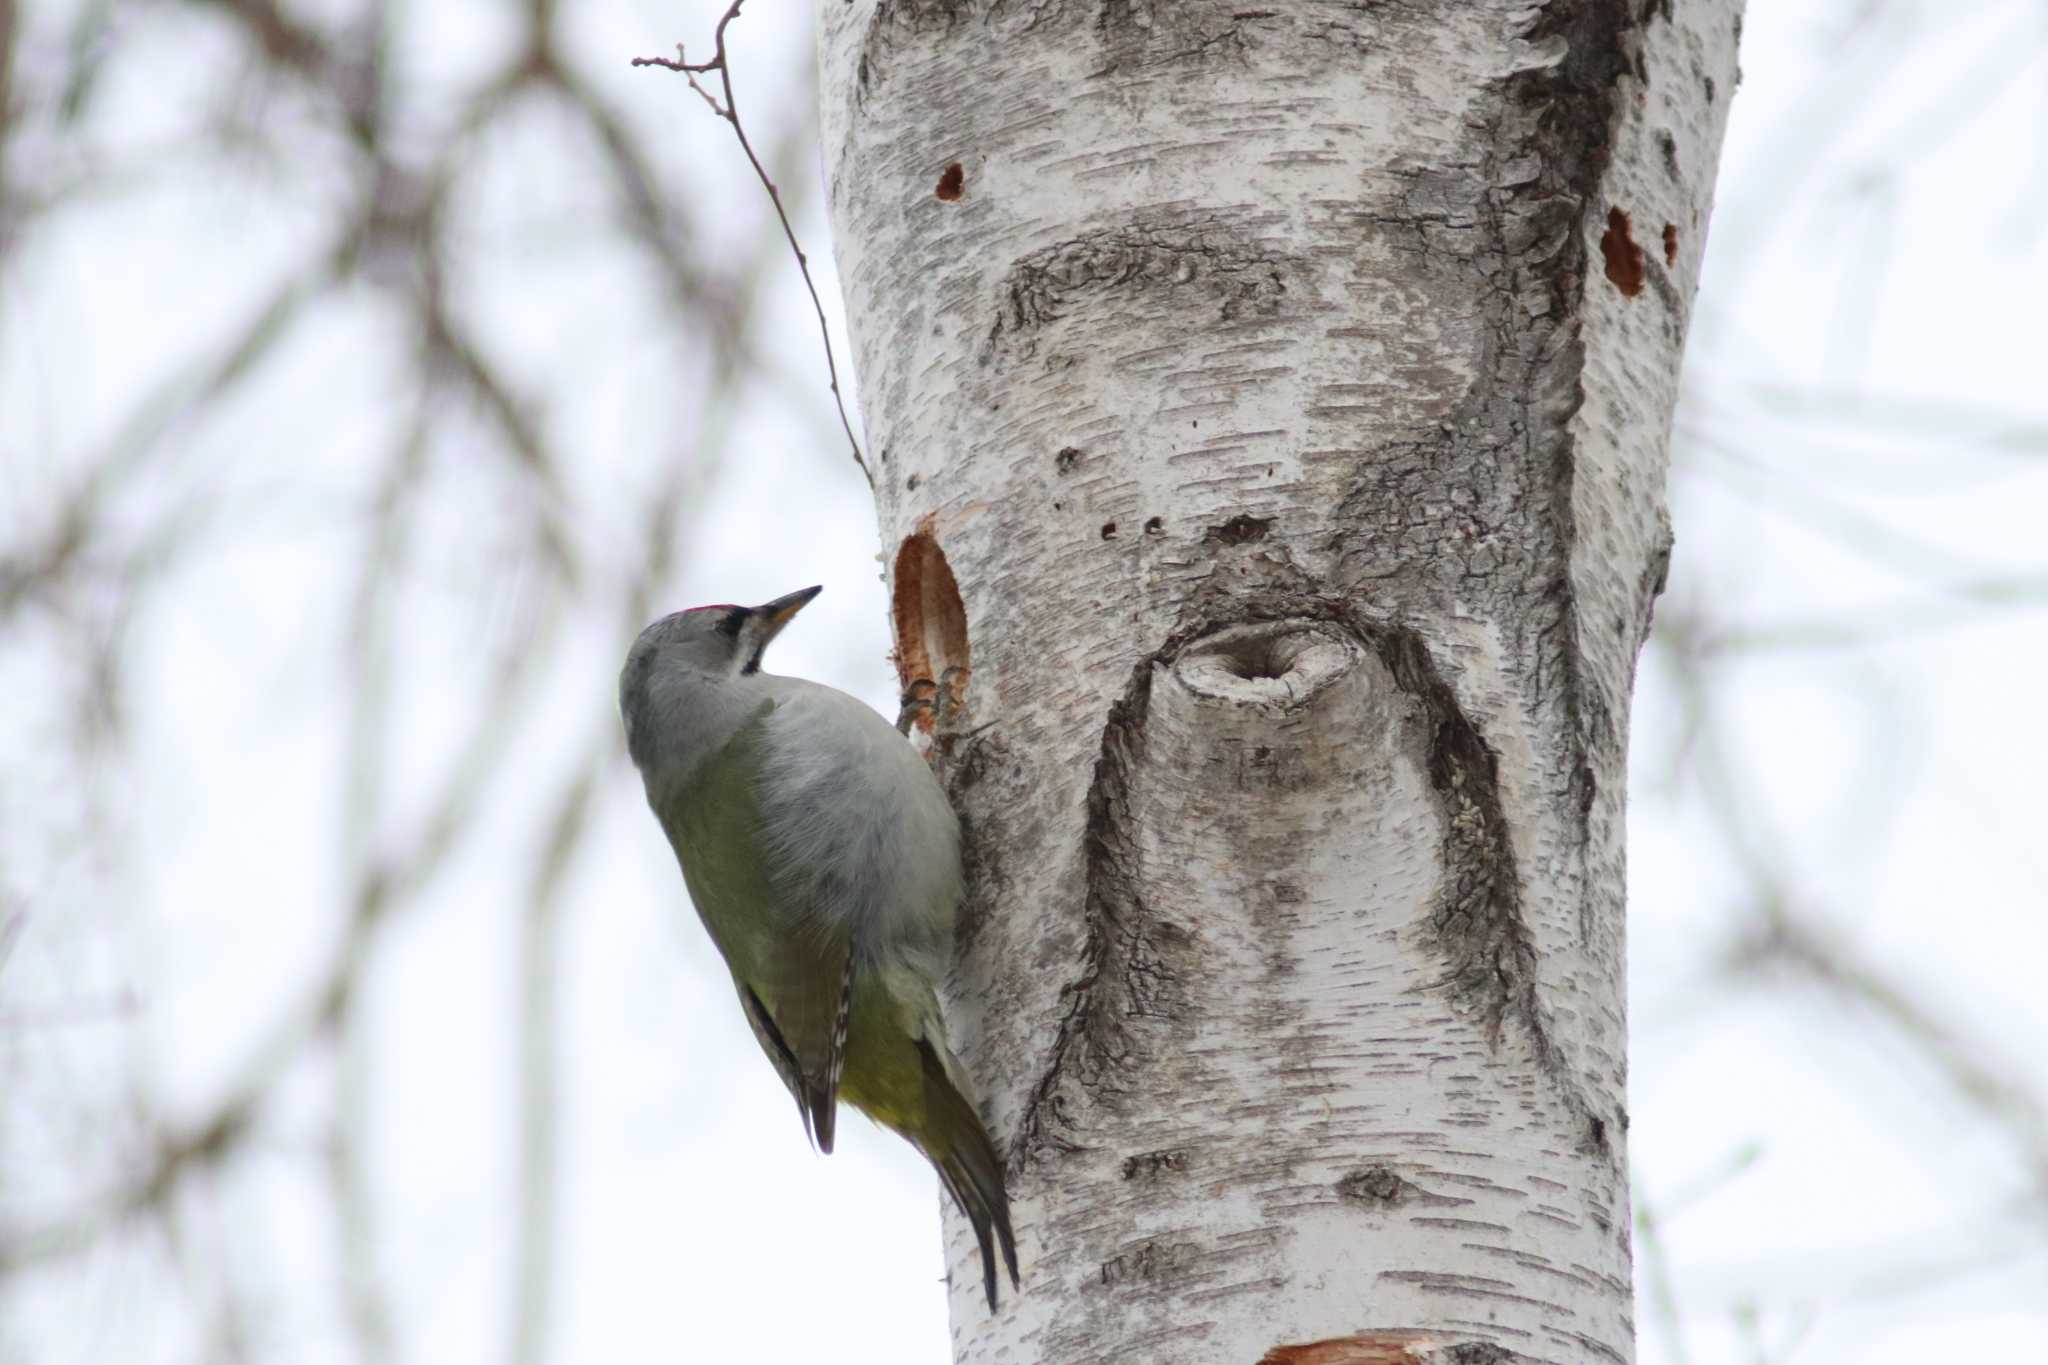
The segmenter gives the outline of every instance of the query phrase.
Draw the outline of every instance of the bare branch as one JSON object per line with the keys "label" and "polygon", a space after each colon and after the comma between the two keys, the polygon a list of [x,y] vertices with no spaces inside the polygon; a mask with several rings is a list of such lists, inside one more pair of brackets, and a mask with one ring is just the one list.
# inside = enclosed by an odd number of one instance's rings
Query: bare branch
{"label": "bare branch", "polygon": [[[737,109],[726,44],[725,30],[739,15],[745,0],[733,0],[714,30],[715,54],[708,62],[689,64],[683,45],[678,45],[676,59],[653,57],[632,59],[632,65],[658,67],[683,74],[691,87],[734,132],[751,166],[771,198],[785,237],[797,261],[818,320],[827,364],[830,387],[853,457],[872,489],[875,480],[854,434],[842,394],[825,312],[813,277],[777,187],[750,142]],[[723,102],[697,80],[696,76],[717,73],[724,96]]]}

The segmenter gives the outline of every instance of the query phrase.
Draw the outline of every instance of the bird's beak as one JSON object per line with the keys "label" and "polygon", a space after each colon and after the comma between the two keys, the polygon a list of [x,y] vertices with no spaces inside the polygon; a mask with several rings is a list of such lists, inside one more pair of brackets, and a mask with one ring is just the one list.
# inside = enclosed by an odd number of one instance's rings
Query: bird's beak
{"label": "bird's beak", "polygon": [[822,586],[812,586],[781,596],[754,608],[752,613],[768,622],[770,637],[785,625],[806,605],[822,591]]}

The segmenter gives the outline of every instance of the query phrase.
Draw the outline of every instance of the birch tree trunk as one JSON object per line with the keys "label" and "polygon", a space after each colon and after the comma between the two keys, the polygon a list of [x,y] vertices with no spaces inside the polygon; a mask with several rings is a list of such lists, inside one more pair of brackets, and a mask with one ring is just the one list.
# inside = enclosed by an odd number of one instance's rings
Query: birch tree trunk
{"label": "birch tree trunk", "polygon": [[906,675],[961,669],[963,704],[935,745],[970,838],[970,897],[949,1005],[956,1040],[1009,1156],[1026,1284],[990,1316],[964,1219],[947,1213],[956,1358],[976,1362],[1630,1361],[1633,1354],[1625,1107],[1624,790],[1631,678],[1671,545],[1663,494],[1668,428],[1734,67],[1740,0],[1423,0],[1247,6],[1237,0],[826,0],[819,6],[826,174]]}

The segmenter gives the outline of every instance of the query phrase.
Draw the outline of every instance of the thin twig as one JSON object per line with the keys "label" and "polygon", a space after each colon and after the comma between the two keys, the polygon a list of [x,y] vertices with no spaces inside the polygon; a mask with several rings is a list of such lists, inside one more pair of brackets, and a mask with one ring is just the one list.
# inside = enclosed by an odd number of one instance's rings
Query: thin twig
{"label": "thin twig", "polygon": [[[683,74],[694,92],[703,98],[714,114],[729,124],[760,182],[768,192],[811,299],[819,324],[828,370],[830,388],[854,459],[872,489],[875,481],[855,435],[843,400],[826,314],[807,261],[775,183],[752,146],[738,114],[726,46],[726,29],[740,14],[745,0],[733,0],[714,30],[715,56],[703,63],[689,63],[683,44],[678,44],[676,58],[644,57],[632,59],[633,67],[656,67]],[[724,102],[696,78],[714,72],[719,76]]]}

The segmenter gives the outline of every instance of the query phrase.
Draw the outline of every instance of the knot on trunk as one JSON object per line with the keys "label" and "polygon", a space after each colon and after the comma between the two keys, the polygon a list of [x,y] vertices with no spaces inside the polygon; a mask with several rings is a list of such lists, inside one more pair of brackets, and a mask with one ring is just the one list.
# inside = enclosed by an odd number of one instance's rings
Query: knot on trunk
{"label": "knot on trunk", "polygon": [[1350,672],[1364,655],[1356,641],[1321,622],[1294,620],[1269,622],[1227,627],[1194,641],[1183,650],[1173,667],[1177,679],[1194,696],[1254,707],[1292,710],[1308,706],[1332,684]]}

